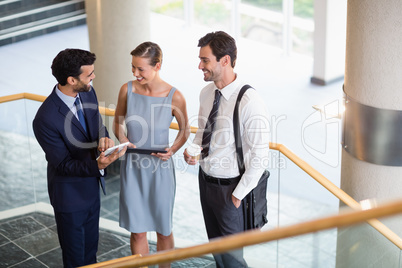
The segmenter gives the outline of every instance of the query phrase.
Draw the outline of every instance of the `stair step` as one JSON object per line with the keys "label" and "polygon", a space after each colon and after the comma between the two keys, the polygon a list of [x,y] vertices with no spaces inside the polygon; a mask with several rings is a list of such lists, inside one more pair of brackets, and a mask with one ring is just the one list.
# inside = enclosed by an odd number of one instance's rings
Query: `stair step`
{"label": "stair step", "polygon": [[0,36],[0,46],[9,44],[24,40],[41,35],[46,34],[65,29],[72,27],[81,25],[86,23],[86,14],[81,14],[72,17],[68,17],[60,20],[58,16],[56,20],[55,20],[28,28],[17,31]]}
{"label": "stair step", "polygon": [[23,12],[42,7],[54,4],[56,4],[69,0],[2,0],[4,1],[0,1],[0,17],[2,17],[10,15],[17,13]]}
{"label": "stair step", "polygon": [[0,46],[16,42],[37,36],[76,26],[81,25],[86,23],[85,4],[85,0],[0,0]]}
{"label": "stair step", "polygon": [[22,12],[16,13],[6,16],[0,18],[0,35],[5,34],[12,31],[21,29],[27,25],[26,27],[30,27],[29,24],[33,22],[45,19],[50,17],[57,16],[68,13],[78,10],[84,10],[85,8],[83,0],[72,0],[61,3],[54,4]]}

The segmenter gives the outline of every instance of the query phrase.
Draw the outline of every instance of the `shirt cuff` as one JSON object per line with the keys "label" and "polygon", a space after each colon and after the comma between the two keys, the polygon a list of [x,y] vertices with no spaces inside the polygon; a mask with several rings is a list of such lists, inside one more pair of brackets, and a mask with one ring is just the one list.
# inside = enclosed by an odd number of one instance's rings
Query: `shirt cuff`
{"label": "shirt cuff", "polygon": [[99,170],[100,173],[103,178],[105,171],[104,173],[104,169]]}

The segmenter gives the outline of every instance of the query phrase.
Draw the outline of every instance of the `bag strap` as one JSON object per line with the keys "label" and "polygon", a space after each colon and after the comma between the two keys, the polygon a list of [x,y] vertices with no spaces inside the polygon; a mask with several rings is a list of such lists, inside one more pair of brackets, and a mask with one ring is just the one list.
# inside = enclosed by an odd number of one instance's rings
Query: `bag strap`
{"label": "bag strap", "polygon": [[242,148],[242,144],[240,130],[240,126],[239,121],[240,123],[239,109],[239,105],[242,97],[246,91],[248,89],[252,87],[246,83],[241,89],[238,95],[235,106],[234,110],[233,119],[234,133],[235,143],[237,155],[237,159],[240,175],[242,175],[245,171],[244,161]]}

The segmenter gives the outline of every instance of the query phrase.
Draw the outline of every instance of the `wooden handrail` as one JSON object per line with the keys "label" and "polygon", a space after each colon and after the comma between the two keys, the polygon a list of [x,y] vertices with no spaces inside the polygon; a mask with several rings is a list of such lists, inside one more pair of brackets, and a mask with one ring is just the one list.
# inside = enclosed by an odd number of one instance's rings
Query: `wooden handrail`
{"label": "wooden handrail", "polygon": [[[345,192],[334,184],[328,179],[295,154],[282,144],[274,143],[270,142],[269,147],[274,150],[278,150],[286,156],[290,160],[298,166],[345,204],[354,209],[360,210],[361,208],[360,204]],[[377,219],[372,219],[367,222],[389,240],[402,250],[402,239]],[[26,98],[27,99],[38,101],[44,101],[47,97],[29,93],[20,93],[18,94],[0,97],[0,103]],[[107,116],[114,116],[114,110],[102,107],[98,107],[101,113]],[[177,130],[179,129],[177,123],[171,123],[170,127]],[[195,133],[198,129],[195,127],[191,127],[191,133]]]}
{"label": "wooden handrail", "polygon": [[[285,146],[281,144],[272,144],[271,146],[285,155],[289,159],[298,166],[319,183],[330,192],[344,203],[350,207],[357,210],[361,209],[361,205],[355,200],[345,192],[334,184],[328,179],[320,173],[299,157],[292,152]],[[382,234],[389,240],[402,250],[402,241],[400,237],[392,231],[386,226],[377,219],[373,219],[368,221],[369,224]]]}
{"label": "wooden handrail", "polygon": [[[0,97],[0,103],[2,103],[19,100],[22,99],[28,99],[36,101],[42,102],[48,97],[41,95],[29,93],[19,93],[17,94]],[[99,105],[99,110],[102,115],[109,116],[114,116],[116,110],[108,108],[100,106]],[[179,130],[179,127],[177,123],[173,122],[170,126],[171,129]],[[190,126],[190,129],[191,133],[196,133],[197,129],[198,128],[194,127]]]}
{"label": "wooden handrail", "polygon": [[2,103],[19,100],[22,99],[28,99],[36,101],[43,102],[46,98],[46,96],[38,95],[39,94],[25,93],[19,93],[17,94],[16,94],[0,97],[0,103]]}
{"label": "wooden handrail", "polygon": [[284,227],[280,227],[275,229],[264,231],[255,230],[216,239],[212,240],[208,243],[186,248],[176,249],[163,251],[141,257],[133,257],[131,256],[90,265],[83,267],[90,268],[100,268],[98,267],[108,268],[139,267],[177,261],[189,258],[202,256],[208,254],[220,253],[244,247],[267,242],[330,229],[344,227],[368,221],[371,219],[394,215],[402,212],[402,200],[400,200],[366,210],[352,211],[341,213],[337,215],[310,221]]}

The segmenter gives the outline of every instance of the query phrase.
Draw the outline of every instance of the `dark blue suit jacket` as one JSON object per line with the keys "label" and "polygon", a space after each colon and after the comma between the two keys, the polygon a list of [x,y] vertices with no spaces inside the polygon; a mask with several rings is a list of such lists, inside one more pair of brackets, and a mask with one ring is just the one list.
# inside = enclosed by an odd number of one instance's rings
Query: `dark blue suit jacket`
{"label": "dark blue suit jacket", "polygon": [[79,94],[84,110],[85,117],[87,122],[87,134],[80,123],[67,106],[57,95],[55,91],[56,87],[40,107],[33,122],[33,128],[36,138],[45,153],[48,164],[47,172],[48,186],[48,190],[50,201],[56,212],[73,212],[87,209],[100,199],[99,182],[101,176],[102,176],[98,168],[96,158],[99,153],[97,149],[99,139],[103,137],[108,137],[108,133],[103,123],[99,112],[96,94],[93,88],[88,92]]}

